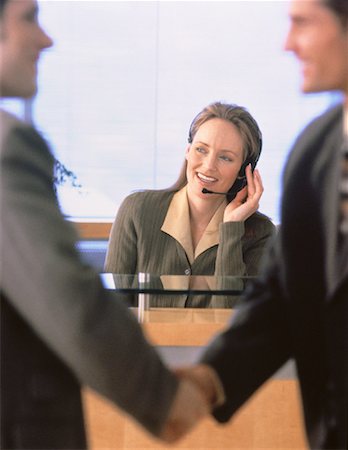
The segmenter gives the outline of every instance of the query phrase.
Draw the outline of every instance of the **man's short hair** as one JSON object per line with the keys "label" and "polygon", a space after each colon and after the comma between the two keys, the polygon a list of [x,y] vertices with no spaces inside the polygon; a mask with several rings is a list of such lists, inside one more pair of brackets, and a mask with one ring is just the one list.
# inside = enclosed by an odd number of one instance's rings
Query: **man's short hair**
{"label": "man's short hair", "polygon": [[348,0],[322,0],[323,4],[334,12],[345,27],[348,26]]}
{"label": "man's short hair", "polygon": [[5,6],[8,1],[9,0],[0,0],[0,17],[2,14]]}

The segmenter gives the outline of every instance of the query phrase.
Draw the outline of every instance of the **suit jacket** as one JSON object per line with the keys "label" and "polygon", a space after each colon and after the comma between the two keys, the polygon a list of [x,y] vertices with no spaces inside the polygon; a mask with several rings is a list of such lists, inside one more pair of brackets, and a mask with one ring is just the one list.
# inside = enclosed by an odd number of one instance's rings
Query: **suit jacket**
{"label": "suit jacket", "polygon": [[82,384],[88,385],[133,416],[150,431],[157,434],[161,428],[167,415],[177,387],[177,380],[165,367],[154,350],[146,341],[136,319],[117,295],[104,289],[96,272],[81,261],[75,247],[77,236],[71,224],[65,221],[59,209],[53,187],[53,159],[45,142],[35,130],[4,112],[0,112],[1,200],[1,291],[2,295],[1,378],[1,424],[2,448],[40,449],[63,448],[83,448],[85,444],[79,389]]}
{"label": "suit jacket", "polygon": [[348,254],[345,259],[344,275],[338,278],[335,264],[337,232],[338,200],[339,151],[343,135],[342,105],[329,111],[309,125],[297,140],[285,169],[282,206],[282,225],[268,256],[268,261],[260,279],[248,289],[242,306],[233,320],[228,330],[213,341],[201,360],[216,368],[226,390],[227,402],[213,413],[219,421],[226,421],[247,398],[289,358],[295,358],[300,384],[308,439],[312,448],[347,449],[348,404]]}
{"label": "suit jacket", "polygon": [[[207,234],[206,244],[192,261],[183,247],[190,237],[189,214],[187,208],[180,206],[180,211],[174,211],[169,217],[168,212],[175,192],[163,190],[151,190],[134,193],[127,197],[120,207],[111,231],[105,267],[106,271],[116,273],[127,273],[132,274],[142,272],[163,275],[231,275],[240,276],[257,274],[265,248],[275,228],[270,219],[259,213],[254,214],[244,222],[214,223]],[[191,299],[184,296],[175,296],[171,297],[167,295],[161,301],[161,306],[207,306],[211,304],[211,297],[196,296]]]}

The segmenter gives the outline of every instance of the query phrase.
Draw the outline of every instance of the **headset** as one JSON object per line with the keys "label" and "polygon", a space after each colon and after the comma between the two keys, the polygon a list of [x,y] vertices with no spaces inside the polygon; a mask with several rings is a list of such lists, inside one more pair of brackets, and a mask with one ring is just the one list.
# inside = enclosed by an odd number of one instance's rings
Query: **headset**
{"label": "headset", "polygon": [[262,147],[262,139],[259,135],[259,150],[257,154],[247,158],[243,163],[236,179],[234,183],[228,191],[227,197],[229,201],[233,200],[239,191],[243,189],[247,184],[246,172],[245,172],[248,165],[251,164],[251,168],[252,172],[253,172],[259,159],[261,153]]}

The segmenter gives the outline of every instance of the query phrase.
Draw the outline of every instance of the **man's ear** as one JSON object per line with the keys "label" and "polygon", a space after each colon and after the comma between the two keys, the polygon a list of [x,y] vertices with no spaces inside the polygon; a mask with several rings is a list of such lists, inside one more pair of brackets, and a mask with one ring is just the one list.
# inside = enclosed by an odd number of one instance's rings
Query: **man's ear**
{"label": "man's ear", "polygon": [[191,146],[191,144],[190,144],[186,147],[185,156],[186,161],[188,158],[188,154],[190,150]]}
{"label": "man's ear", "polygon": [[4,38],[4,27],[2,17],[0,17],[0,40],[1,42]]}

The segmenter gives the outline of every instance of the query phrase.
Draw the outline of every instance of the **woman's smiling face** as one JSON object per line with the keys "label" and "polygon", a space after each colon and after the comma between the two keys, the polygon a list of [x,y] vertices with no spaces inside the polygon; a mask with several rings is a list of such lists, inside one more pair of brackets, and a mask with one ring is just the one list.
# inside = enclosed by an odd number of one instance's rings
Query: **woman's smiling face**
{"label": "woman's smiling face", "polygon": [[202,198],[207,198],[211,197],[202,193],[202,189],[206,188],[213,191],[226,192],[230,189],[237,177],[244,159],[243,142],[241,135],[237,128],[231,122],[218,118],[213,118],[202,124],[197,131],[186,153],[188,190],[189,194],[197,195]]}

